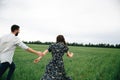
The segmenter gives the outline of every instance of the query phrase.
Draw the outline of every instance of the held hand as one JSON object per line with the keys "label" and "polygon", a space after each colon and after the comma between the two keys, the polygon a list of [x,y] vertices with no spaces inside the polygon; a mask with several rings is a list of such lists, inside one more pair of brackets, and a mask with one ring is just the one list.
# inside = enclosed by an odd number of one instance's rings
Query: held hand
{"label": "held hand", "polygon": [[37,63],[41,60],[38,58],[34,60],[34,63]]}
{"label": "held hand", "polygon": [[44,54],[42,52],[38,51],[38,56],[44,56]]}

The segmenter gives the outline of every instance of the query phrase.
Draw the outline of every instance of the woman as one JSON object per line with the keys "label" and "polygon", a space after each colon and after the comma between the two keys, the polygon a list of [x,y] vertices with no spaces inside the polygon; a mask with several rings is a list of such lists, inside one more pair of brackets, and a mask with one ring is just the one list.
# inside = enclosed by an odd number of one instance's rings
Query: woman
{"label": "woman", "polygon": [[[53,53],[52,54],[52,59],[46,67],[46,71],[42,78],[40,79],[43,80],[72,80],[70,78],[66,76],[65,70],[64,67],[63,58],[62,58],[65,52],[66,54],[67,52],[67,56],[71,58],[73,55],[73,53],[71,53],[68,51],[68,47],[67,46],[63,35],[58,35],[56,41],[56,43],[49,46],[49,48],[43,52],[43,56],[44,55],[49,52]],[[42,57],[40,57],[36,59],[35,58],[34,63],[35,63],[39,62]]]}

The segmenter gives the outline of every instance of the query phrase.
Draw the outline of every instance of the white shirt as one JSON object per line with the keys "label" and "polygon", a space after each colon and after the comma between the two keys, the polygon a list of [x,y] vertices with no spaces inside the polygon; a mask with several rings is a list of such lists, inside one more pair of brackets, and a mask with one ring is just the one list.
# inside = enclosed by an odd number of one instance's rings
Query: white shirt
{"label": "white shirt", "polygon": [[29,47],[25,45],[22,41],[19,41],[21,40],[12,33],[9,34],[4,36],[0,38],[0,63],[9,62],[11,64],[13,60],[14,52],[16,48],[16,46],[19,46],[24,49],[28,49]]}

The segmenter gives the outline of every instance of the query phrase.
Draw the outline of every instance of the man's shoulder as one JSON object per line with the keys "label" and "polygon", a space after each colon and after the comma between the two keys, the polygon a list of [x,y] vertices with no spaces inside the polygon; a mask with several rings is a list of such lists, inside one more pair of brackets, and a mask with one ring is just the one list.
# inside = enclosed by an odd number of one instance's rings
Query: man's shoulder
{"label": "man's shoulder", "polygon": [[1,38],[8,37],[10,34],[5,34],[0,37]]}
{"label": "man's shoulder", "polygon": [[9,39],[7,40],[11,39],[9,40],[13,39],[16,40],[20,40],[18,37],[11,33],[7,34],[6,34],[1,37],[0,38],[1,39]]}
{"label": "man's shoulder", "polygon": [[11,33],[7,33],[9,34],[4,34],[2,37],[14,35]]}

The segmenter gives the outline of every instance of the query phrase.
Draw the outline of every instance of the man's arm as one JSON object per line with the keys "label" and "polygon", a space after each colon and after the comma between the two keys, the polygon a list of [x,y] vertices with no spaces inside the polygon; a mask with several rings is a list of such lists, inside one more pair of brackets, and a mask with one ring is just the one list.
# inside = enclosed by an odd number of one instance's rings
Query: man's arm
{"label": "man's arm", "polygon": [[15,44],[22,48],[23,49],[31,53],[33,53],[39,56],[43,56],[43,54],[39,51],[37,51],[29,47],[21,41],[20,40],[19,38],[15,38],[17,39]]}
{"label": "man's arm", "polygon": [[39,56],[43,56],[42,52],[38,51],[35,50],[31,48],[28,48],[25,50],[31,53],[33,53]]}

